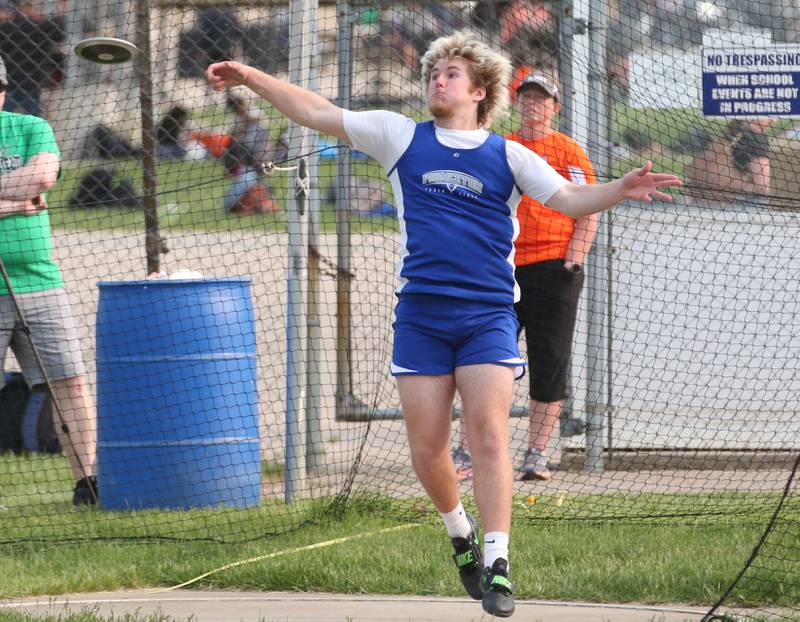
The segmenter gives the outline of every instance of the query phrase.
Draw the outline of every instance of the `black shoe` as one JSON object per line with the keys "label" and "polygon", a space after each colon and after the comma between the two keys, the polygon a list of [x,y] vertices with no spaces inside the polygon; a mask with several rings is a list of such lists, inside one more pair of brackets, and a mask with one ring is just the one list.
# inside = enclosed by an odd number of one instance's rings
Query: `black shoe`
{"label": "black shoe", "polygon": [[508,577],[508,562],[504,559],[497,559],[491,568],[486,568],[483,573],[482,586],[484,593],[482,599],[482,606],[487,613],[499,617],[510,617],[515,610],[513,585]]}
{"label": "black shoe", "polygon": [[98,489],[96,476],[89,476],[79,479],[74,488],[72,503],[75,506],[92,506],[97,505],[98,495]]}
{"label": "black shoe", "polygon": [[457,537],[451,538],[454,551],[453,559],[458,569],[462,584],[472,599],[479,600],[483,598],[483,592],[481,588],[481,577],[483,565],[483,557],[480,546],[479,537],[479,528],[477,522],[468,512],[466,516],[472,528],[470,535],[466,538]]}

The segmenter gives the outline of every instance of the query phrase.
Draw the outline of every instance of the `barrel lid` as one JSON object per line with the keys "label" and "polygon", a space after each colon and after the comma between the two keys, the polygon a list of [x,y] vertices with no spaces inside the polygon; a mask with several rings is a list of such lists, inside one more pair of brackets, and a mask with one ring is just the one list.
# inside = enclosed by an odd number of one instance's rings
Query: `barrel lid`
{"label": "barrel lid", "polygon": [[159,278],[138,280],[120,281],[101,281],[97,282],[97,287],[151,286],[158,287],[173,285],[211,284],[216,283],[222,284],[251,283],[252,279],[249,277],[210,277],[201,279],[179,279]]}

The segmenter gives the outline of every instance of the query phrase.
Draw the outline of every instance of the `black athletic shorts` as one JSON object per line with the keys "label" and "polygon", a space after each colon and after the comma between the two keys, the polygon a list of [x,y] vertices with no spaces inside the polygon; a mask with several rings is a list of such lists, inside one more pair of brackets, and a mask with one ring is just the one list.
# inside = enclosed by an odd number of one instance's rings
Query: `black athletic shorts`
{"label": "black athletic shorts", "polygon": [[530,397],[534,400],[546,403],[560,401],[565,397],[568,369],[576,320],[577,306],[584,279],[583,273],[576,274],[565,269],[563,260],[555,259],[517,267],[514,273],[521,290],[521,299],[515,306],[520,327],[520,331],[524,330],[527,344],[530,382]]}

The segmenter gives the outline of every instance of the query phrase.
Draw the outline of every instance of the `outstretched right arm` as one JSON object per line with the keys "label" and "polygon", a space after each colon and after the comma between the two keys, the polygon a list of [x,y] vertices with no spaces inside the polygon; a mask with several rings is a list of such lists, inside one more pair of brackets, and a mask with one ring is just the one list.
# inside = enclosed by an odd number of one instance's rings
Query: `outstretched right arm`
{"label": "outstretched right arm", "polygon": [[287,117],[298,124],[341,139],[350,142],[343,123],[343,110],[326,99],[317,94],[269,75],[254,68],[234,61],[226,61],[210,65],[207,70],[207,80],[217,92],[229,87],[242,85],[249,88],[276,108]]}

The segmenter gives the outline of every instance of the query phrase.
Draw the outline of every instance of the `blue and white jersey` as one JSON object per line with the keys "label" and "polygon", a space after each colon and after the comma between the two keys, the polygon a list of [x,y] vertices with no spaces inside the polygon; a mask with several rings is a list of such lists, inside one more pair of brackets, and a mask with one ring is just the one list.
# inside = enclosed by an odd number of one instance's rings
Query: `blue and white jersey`
{"label": "blue and white jersey", "polygon": [[514,240],[519,232],[516,211],[522,192],[544,203],[559,189],[568,182],[538,156],[524,147],[483,130],[453,130],[435,127],[434,122],[418,123],[401,115],[385,111],[355,112],[345,111],[344,125],[353,146],[377,159],[388,172],[397,207],[401,230],[398,270],[399,280],[398,293],[433,294],[496,304],[511,304],[519,299],[519,291],[514,280]]}
{"label": "blue and white jersey", "polygon": [[513,242],[518,232],[515,226],[515,207],[508,203],[515,189],[515,182],[507,162],[504,139],[491,133],[481,145],[471,149],[453,148],[440,144],[436,138],[434,126],[431,122],[417,124],[411,143],[389,173],[390,179],[397,171],[402,200],[397,201],[398,216],[405,235],[399,292],[413,294],[433,294],[500,304],[514,303]]}

